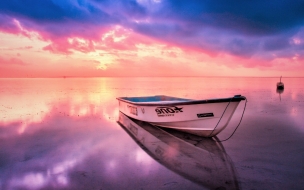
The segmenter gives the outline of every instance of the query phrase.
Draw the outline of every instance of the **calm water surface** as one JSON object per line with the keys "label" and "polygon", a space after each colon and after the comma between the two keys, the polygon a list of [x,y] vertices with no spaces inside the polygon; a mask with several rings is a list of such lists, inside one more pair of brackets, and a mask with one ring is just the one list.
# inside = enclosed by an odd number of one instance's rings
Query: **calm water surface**
{"label": "calm water surface", "polygon": [[[91,78],[87,79],[71,78],[61,79],[0,79],[0,189],[145,189],[304,189],[304,82],[303,78],[282,78],[286,89],[277,93],[275,84],[279,79],[271,78]],[[199,99],[229,97],[238,94],[246,96],[248,100],[243,120],[237,131],[229,140],[219,143],[214,140],[225,140],[234,130],[241,116],[245,103],[244,101],[240,104],[227,128],[214,139],[205,139],[172,131],[164,131],[152,128],[143,123],[137,123],[119,114],[116,97],[158,95],[163,95]],[[134,131],[127,127],[131,123],[139,131],[136,137]]]}

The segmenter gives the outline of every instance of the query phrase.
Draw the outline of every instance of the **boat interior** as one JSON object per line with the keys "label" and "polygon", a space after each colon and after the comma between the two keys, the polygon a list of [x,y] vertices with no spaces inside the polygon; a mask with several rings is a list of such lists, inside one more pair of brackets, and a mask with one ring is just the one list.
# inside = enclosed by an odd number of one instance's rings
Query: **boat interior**
{"label": "boat interior", "polygon": [[131,102],[158,102],[163,101],[161,102],[166,101],[188,101],[192,99],[188,99],[182,98],[174,97],[162,95],[159,95],[155,96],[151,96],[135,97],[126,97],[120,98]]}

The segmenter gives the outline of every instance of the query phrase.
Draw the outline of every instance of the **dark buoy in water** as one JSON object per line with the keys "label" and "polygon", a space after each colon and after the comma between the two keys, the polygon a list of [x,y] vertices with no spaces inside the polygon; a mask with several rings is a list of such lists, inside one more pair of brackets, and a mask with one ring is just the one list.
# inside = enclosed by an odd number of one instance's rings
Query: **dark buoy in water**
{"label": "dark buoy in water", "polygon": [[283,90],[284,88],[284,84],[285,83],[281,82],[282,75],[280,78],[280,82],[277,82],[277,89],[279,90]]}

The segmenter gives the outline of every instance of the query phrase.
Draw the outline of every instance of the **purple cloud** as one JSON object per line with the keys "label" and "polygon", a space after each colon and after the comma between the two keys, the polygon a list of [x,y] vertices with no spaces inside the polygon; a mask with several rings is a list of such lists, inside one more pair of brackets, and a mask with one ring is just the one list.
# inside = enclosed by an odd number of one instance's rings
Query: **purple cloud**
{"label": "purple cloud", "polygon": [[[20,34],[20,30],[14,23],[15,18],[26,30],[39,32],[44,40],[51,40],[52,44],[44,48],[45,50],[63,52],[68,53],[68,49],[59,49],[60,43],[70,37],[76,36],[91,40],[100,40],[102,34],[105,29],[115,25],[119,25],[138,33],[177,45],[198,48],[212,52],[222,52],[246,58],[257,57],[264,59],[271,58],[270,54],[276,53],[276,55],[287,51],[291,55],[303,53],[303,35],[299,35],[304,28],[304,2],[300,0],[291,1],[283,0],[277,0],[266,2],[261,0],[253,1],[234,1],[220,0],[208,1],[194,0],[188,1],[176,0],[77,0],[62,1],[58,0],[46,0],[42,1],[36,0],[1,0],[0,5],[0,31]],[[298,42],[293,44],[296,35]]]}

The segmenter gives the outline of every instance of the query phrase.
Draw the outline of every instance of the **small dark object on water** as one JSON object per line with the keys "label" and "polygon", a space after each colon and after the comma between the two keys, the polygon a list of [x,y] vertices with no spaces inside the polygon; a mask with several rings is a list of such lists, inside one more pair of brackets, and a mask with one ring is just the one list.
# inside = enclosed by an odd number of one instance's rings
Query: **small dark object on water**
{"label": "small dark object on water", "polygon": [[285,83],[281,82],[282,75],[280,78],[280,82],[277,82],[277,89],[284,89],[284,84]]}

